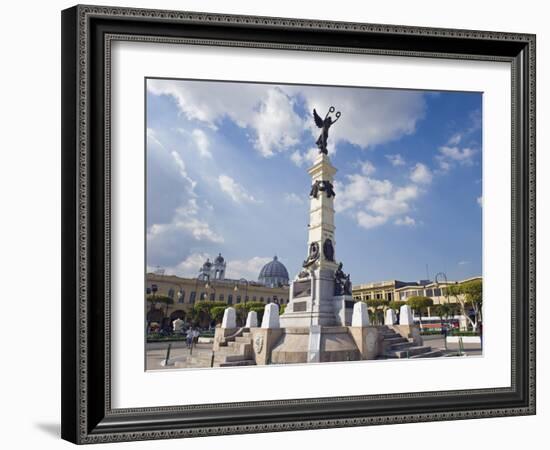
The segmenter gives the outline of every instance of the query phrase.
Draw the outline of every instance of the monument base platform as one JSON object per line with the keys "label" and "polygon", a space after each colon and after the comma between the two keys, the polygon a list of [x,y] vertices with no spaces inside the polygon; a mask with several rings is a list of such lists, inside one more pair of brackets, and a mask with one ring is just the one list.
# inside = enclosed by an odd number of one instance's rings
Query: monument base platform
{"label": "monument base platform", "polygon": [[[331,362],[354,361],[361,360],[361,354],[354,340],[348,331],[348,327],[332,326],[321,326],[321,334],[319,350],[319,357],[318,362]],[[297,327],[295,328],[286,328],[284,333],[272,350],[271,359],[271,364],[283,364],[308,363],[308,353],[310,349],[310,327]]]}

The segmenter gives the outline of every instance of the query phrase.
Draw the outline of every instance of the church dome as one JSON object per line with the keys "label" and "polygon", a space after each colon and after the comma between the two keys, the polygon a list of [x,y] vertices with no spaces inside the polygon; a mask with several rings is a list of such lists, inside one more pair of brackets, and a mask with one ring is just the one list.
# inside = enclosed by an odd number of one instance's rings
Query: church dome
{"label": "church dome", "polygon": [[289,277],[288,272],[285,266],[278,260],[277,256],[274,256],[273,260],[266,264],[261,270],[258,279],[258,281],[266,286],[273,287],[284,285],[288,285],[289,281]]}

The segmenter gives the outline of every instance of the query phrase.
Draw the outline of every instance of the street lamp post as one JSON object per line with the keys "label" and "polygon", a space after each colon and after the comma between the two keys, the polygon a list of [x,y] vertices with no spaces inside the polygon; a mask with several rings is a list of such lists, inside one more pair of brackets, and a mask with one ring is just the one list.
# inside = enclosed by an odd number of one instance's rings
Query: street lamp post
{"label": "street lamp post", "polygon": [[209,290],[212,289],[214,294],[214,300],[215,302],[216,290],[216,289],[214,285],[211,285],[208,281],[205,285],[205,289],[206,289],[208,295]]}
{"label": "street lamp post", "polygon": [[[208,297],[208,293],[211,288],[214,292],[214,300],[215,302],[216,294],[216,288],[207,281],[206,285],[205,283],[205,288],[207,297]],[[209,325],[209,329],[210,329],[212,321],[211,321]],[[211,317],[210,317],[211,319],[213,318]],[[205,301],[207,300],[206,298]]]}
{"label": "street lamp post", "polygon": [[[247,314],[247,311],[246,306],[248,299],[248,291],[249,281],[243,278],[241,278],[236,282],[239,283],[243,282],[245,285],[245,290],[244,305],[244,309]],[[239,290],[238,284],[235,284],[234,288],[234,292],[238,292]],[[245,318],[244,321],[246,320]]]}

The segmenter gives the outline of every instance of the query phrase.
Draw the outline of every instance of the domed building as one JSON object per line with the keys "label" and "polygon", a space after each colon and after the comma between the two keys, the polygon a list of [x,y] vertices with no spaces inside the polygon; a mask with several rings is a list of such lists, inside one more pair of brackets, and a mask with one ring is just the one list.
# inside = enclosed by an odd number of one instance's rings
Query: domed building
{"label": "domed building", "polygon": [[277,287],[284,286],[289,284],[289,277],[288,272],[285,266],[278,260],[277,256],[274,256],[273,260],[266,264],[261,270],[258,279],[260,283],[268,287]]}

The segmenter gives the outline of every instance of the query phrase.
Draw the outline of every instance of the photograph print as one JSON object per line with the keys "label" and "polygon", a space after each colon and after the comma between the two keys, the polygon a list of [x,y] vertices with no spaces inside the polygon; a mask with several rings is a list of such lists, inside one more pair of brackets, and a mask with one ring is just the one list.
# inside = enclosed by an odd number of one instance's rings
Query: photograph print
{"label": "photograph print", "polygon": [[483,358],[482,233],[482,96],[481,92],[430,91],[349,86],[300,85],[235,81],[149,78],[145,80],[146,118],[146,156],[145,370],[164,370],[342,362],[386,362],[425,358]]}

